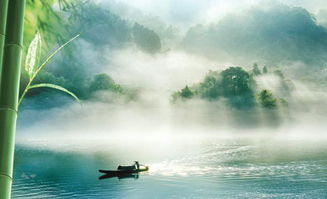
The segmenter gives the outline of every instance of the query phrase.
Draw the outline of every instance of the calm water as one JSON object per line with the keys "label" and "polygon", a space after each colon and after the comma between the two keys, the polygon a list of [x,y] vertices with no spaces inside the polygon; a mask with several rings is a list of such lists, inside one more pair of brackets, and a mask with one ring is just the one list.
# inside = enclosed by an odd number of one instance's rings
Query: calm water
{"label": "calm water", "polygon": [[[324,140],[316,141],[307,139],[297,140],[246,139],[220,139],[211,137],[199,138],[164,138],[159,138],[146,140],[138,139],[127,141],[120,140],[115,143],[108,140],[70,141],[55,141],[29,140],[27,145],[18,144],[15,160],[15,171],[13,191],[13,198],[18,199],[58,198],[63,199],[82,198],[165,198],[254,198],[327,198],[327,147]],[[136,159],[143,163],[150,165],[150,171],[139,175],[121,179],[115,178],[98,180],[99,174],[97,169],[113,169],[119,164],[130,164]]]}

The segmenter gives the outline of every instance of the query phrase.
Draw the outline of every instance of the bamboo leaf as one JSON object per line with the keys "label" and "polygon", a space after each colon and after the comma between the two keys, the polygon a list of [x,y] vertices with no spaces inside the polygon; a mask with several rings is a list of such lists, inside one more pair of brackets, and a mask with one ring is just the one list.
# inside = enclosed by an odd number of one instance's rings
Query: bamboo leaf
{"label": "bamboo leaf", "polygon": [[53,84],[45,83],[41,83],[39,84],[32,85],[28,88],[30,89],[37,88],[42,88],[42,87],[55,89],[58,90],[59,90],[68,94],[78,101],[79,103],[80,101],[80,99],[72,92],[68,90],[67,89],[60,86]]}
{"label": "bamboo leaf", "polygon": [[55,55],[67,45],[71,42],[75,40],[76,38],[80,36],[80,34],[77,35],[65,43],[52,53],[36,70],[37,71],[33,72],[26,87],[23,92],[19,100],[18,106],[21,104],[26,94],[31,88],[46,87],[57,89],[67,93],[72,96],[77,100],[80,101],[76,95],[64,88],[56,85],[50,84],[43,84],[31,85],[33,81],[37,76],[39,73],[47,64]]}
{"label": "bamboo leaf", "polygon": [[37,57],[36,55],[37,61],[35,69],[38,69],[36,68],[40,65],[42,53],[42,37],[40,33],[39,32],[39,37],[38,48]]}
{"label": "bamboo leaf", "polygon": [[41,71],[52,58],[59,52],[67,45],[73,41],[78,37],[81,35],[79,34],[77,35],[76,36],[72,38],[57,49],[44,61],[34,74],[34,77],[31,79],[34,79],[37,74]]}
{"label": "bamboo leaf", "polygon": [[25,65],[25,70],[27,71],[30,78],[32,77],[35,71],[36,67],[36,60],[38,55],[38,53],[40,57],[40,50],[42,49],[39,49],[39,53],[38,52],[38,48],[40,48],[41,42],[41,36],[39,32],[37,32],[37,33],[29,46],[27,53]]}

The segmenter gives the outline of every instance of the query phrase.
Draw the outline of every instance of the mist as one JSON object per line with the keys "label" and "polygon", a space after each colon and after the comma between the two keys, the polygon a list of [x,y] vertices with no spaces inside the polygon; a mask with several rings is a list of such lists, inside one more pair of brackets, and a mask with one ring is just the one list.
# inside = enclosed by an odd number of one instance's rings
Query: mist
{"label": "mist", "polygon": [[[98,137],[120,135],[140,134],[153,135],[197,134],[229,135],[242,132],[252,134],[272,132],[286,134],[301,131],[305,135],[306,129],[315,128],[309,132],[323,133],[327,103],[326,86],[320,83],[326,79],[325,61],[327,45],[322,41],[327,39],[327,30],[312,17],[318,9],[307,1],[288,1],[281,3],[274,1],[265,2],[257,1],[227,1],[179,2],[177,6],[170,1],[161,1],[154,3],[148,3],[136,1],[117,1],[112,3],[100,1],[100,5],[106,5],[109,11],[118,14],[117,9],[125,9],[121,16],[110,16],[110,20],[116,20],[123,25],[117,25],[119,31],[125,31],[122,38],[115,33],[111,38],[106,36],[106,42],[99,43],[102,36],[91,29],[82,36],[76,44],[78,50],[74,56],[79,57],[83,73],[88,79],[92,74],[104,73],[110,76],[118,84],[127,90],[133,90],[135,94],[132,100],[127,96],[104,90],[93,93],[91,99],[84,100],[82,106],[70,102],[65,96],[54,98],[58,101],[69,101],[61,106],[40,110],[35,108],[33,98],[27,99],[26,106],[21,112],[19,130],[21,137],[32,135],[40,138],[50,136],[62,135],[66,137]],[[292,90],[286,94],[282,88],[284,79],[273,73],[253,77],[257,83],[257,90],[268,89],[278,98],[286,98],[289,107],[276,110],[266,110],[259,107],[249,110],[240,110],[229,107],[224,98],[214,101],[209,101],[197,98],[175,103],[171,102],[173,93],[187,86],[192,86],[204,80],[208,71],[222,71],[234,66],[241,66],[245,71],[250,71],[254,62],[258,62],[260,70],[266,65],[270,71],[281,70],[284,74],[286,80],[292,83]],[[161,37],[162,48],[153,52],[146,52],[135,42],[132,29],[134,22],[141,23],[142,21],[147,23],[143,26]],[[64,57],[58,57],[48,70],[59,74],[68,72],[57,63],[63,63]],[[171,26],[182,31],[175,37],[163,30]],[[284,27],[289,27],[288,35],[278,34]],[[154,27],[156,21],[161,21],[162,27]],[[131,18],[136,13],[144,13],[138,18]],[[273,36],[281,45],[276,45],[271,40]],[[283,16],[279,19],[273,18],[277,13]],[[311,27],[305,31],[300,26]],[[101,28],[94,20],[94,27]],[[274,26],[267,25],[266,18]],[[291,16],[294,20],[284,21]],[[235,31],[237,26],[243,31]],[[108,25],[108,32],[113,27]],[[295,39],[289,40],[290,35]],[[186,3],[192,7],[185,7]],[[305,43],[307,49],[302,48]],[[302,8],[291,6],[304,6]]]}
{"label": "mist", "polygon": [[[123,199],[148,198],[326,198],[327,150],[327,3],[322,0],[182,0],[178,1],[168,0],[96,0],[52,1],[35,0],[27,1],[25,18],[24,51],[42,62],[57,48],[78,34],[76,39],[70,42],[53,57],[33,81],[19,108],[18,115],[13,180],[13,198],[119,198]],[[22,67],[20,94],[31,79],[31,71],[38,69],[23,62]],[[27,49],[32,39],[34,44],[32,51]],[[51,87],[40,88],[36,84],[47,85]],[[135,165],[121,168],[117,165]]]}
{"label": "mist", "polygon": [[[307,85],[299,79],[291,78],[295,88],[288,96],[289,108],[275,111],[271,114],[260,108],[246,111],[231,109],[221,100],[212,102],[199,99],[190,100],[186,102],[172,103],[172,93],[186,85],[190,85],[202,81],[208,70],[223,70],[232,65],[225,63],[218,63],[203,57],[178,50],[156,55],[150,55],[134,48],[109,52],[107,58],[108,68],[103,68],[103,72],[110,74],[120,85],[138,90],[137,98],[132,100],[126,100],[124,96],[119,96],[109,91],[101,91],[97,92],[93,101],[86,101],[81,105],[74,103],[70,103],[60,107],[42,110],[34,109],[29,109],[22,111],[19,118],[22,122],[19,128],[20,138],[27,138],[32,135],[38,139],[46,139],[53,136],[53,138],[64,136],[64,139],[86,139],[93,138],[110,139],[116,136],[121,137],[135,135],[146,135],[153,138],[158,136],[199,135],[233,136],[241,134],[266,135],[271,133],[275,135],[304,136],[308,133],[316,135],[324,134],[327,106],[327,95],[324,91],[325,88],[317,88],[312,85]],[[259,76],[256,80],[260,88],[270,89],[275,95],[283,95],[280,77],[272,74]],[[27,101],[33,108],[33,100]]]}

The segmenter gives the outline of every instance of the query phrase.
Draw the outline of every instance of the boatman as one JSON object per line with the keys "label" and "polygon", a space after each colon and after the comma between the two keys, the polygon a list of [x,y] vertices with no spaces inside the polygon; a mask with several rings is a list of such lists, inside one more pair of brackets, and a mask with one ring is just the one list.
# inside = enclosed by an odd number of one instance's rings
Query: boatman
{"label": "boatman", "polygon": [[139,162],[137,161],[135,161],[135,165],[137,170],[139,170],[140,166]]}

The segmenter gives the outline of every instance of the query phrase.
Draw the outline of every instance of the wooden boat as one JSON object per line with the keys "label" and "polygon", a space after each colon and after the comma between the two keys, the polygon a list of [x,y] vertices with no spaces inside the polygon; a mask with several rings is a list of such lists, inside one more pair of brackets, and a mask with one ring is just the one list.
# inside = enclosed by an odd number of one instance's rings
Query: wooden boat
{"label": "wooden boat", "polygon": [[150,167],[141,165],[139,169],[135,169],[137,168],[134,166],[119,166],[117,170],[99,170],[99,172],[109,175],[117,175],[115,176],[127,174],[136,173],[147,171],[150,169],[148,168]]}

